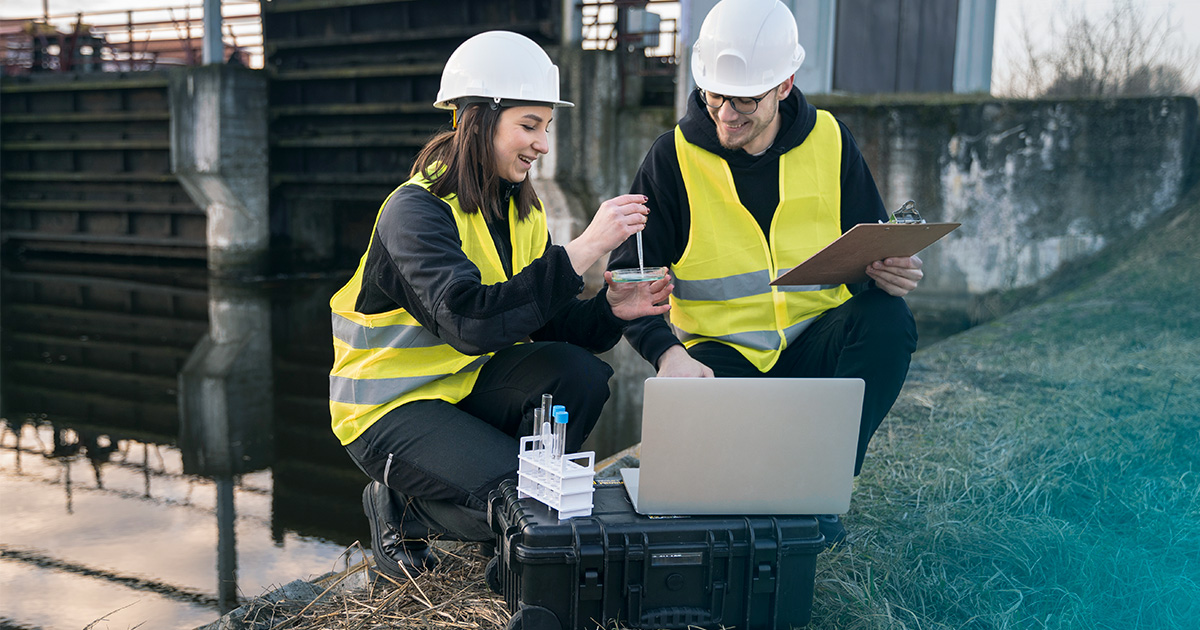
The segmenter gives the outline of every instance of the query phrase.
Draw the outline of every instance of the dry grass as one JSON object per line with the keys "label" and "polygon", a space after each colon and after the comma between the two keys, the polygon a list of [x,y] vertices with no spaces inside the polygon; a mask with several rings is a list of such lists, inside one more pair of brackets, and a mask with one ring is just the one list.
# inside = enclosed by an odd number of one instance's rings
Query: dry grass
{"label": "dry grass", "polygon": [[[848,630],[965,628],[969,629],[1200,629],[1200,339],[1200,203],[1193,202],[1156,236],[1122,253],[1122,263],[1104,262],[1102,275],[1058,289],[1057,297],[924,349],[915,358],[907,387],[874,443],[847,519],[853,545],[819,555],[812,628]],[[280,628],[502,628],[507,618],[502,602],[484,587],[482,560],[471,554],[452,555],[436,573],[406,584],[377,586],[319,602]]]}
{"label": "dry grass", "polygon": [[[294,600],[270,601],[259,597],[245,605],[241,628],[257,630],[365,630],[385,628],[453,628],[466,630],[503,628],[509,617],[503,600],[492,593],[482,580],[485,562],[472,544],[438,543],[437,553],[441,561],[433,571],[418,576],[414,579],[397,581],[371,572],[375,579],[369,579],[365,560],[334,578],[319,582],[326,591],[314,600]],[[345,583],[356,583],[368,586],[344,589]]]}

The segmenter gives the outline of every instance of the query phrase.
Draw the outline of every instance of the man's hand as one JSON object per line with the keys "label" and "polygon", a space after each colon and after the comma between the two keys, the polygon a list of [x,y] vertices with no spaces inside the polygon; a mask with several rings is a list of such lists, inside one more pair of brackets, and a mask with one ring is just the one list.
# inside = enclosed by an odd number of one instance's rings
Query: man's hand
{"label": "man's hand", "polygon": [[606,271],[604,275],[608,288],[607,298],[614,314],[622,320],[631,321],[638,318],[651,315],[662,315],[670,309],[670,305],[666,302],[673,288],[670,274],[666,273],[663,278],[652,282],[613,282],[611,271]]}
{"label": "man's hand", "polygon": [[923,277],[922,267],[923,263],[916,255],[909,257],[890,258],[875,262],[868,266],[866,270],[867,275],[875,280],[877,286],[892,296],[902,297],[916,288],[919,282]]}
{"label": "man's hand", "polygon": [[713,369],[691,357],[683,345],[673,345],[659,357],[657,377],[703,377],[710,378],[714,377]]}

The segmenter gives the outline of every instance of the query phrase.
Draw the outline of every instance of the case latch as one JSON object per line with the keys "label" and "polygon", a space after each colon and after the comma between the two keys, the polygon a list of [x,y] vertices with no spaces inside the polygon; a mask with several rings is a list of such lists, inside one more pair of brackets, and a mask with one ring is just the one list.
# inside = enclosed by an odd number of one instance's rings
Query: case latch
{"label": "case latch", "polygon": [[753,593],[775,593],[776,573],[772,564],[765,562],[761,562],[756,566],[753,579]]}

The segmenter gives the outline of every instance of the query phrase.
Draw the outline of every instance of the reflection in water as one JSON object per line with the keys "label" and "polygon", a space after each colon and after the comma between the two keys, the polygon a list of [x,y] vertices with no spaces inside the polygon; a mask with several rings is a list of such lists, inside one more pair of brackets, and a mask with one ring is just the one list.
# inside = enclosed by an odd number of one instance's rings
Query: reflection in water
{"label": "reflection in water", "polygon": [[41,262],[4,270],[0,290],[0,419],[0,592],[0,625],[77,629],[103,617],[109,627],[194,627],[279,584],[344,568],[343,549],[367,533],[358,498],[364,481],[329,431],[325,392],[331,355],[327,298],[340,279],[245,286],[212,285],[203,269],[156,269]]}

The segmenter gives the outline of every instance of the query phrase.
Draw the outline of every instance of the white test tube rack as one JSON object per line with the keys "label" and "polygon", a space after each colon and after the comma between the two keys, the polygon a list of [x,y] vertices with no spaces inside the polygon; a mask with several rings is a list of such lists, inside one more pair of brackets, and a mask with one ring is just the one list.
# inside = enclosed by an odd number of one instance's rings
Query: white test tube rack
{"label": "white test tube rack", "polygon": [[590,515],[593,508],[594,452],[590,451],[563,455],[560,459],[553,458],[547,445],[543,443],[540,436],[521,437],[519,457],[518,494],[520,498],[531,497],[543,503],[556,511],[560,520]]}

